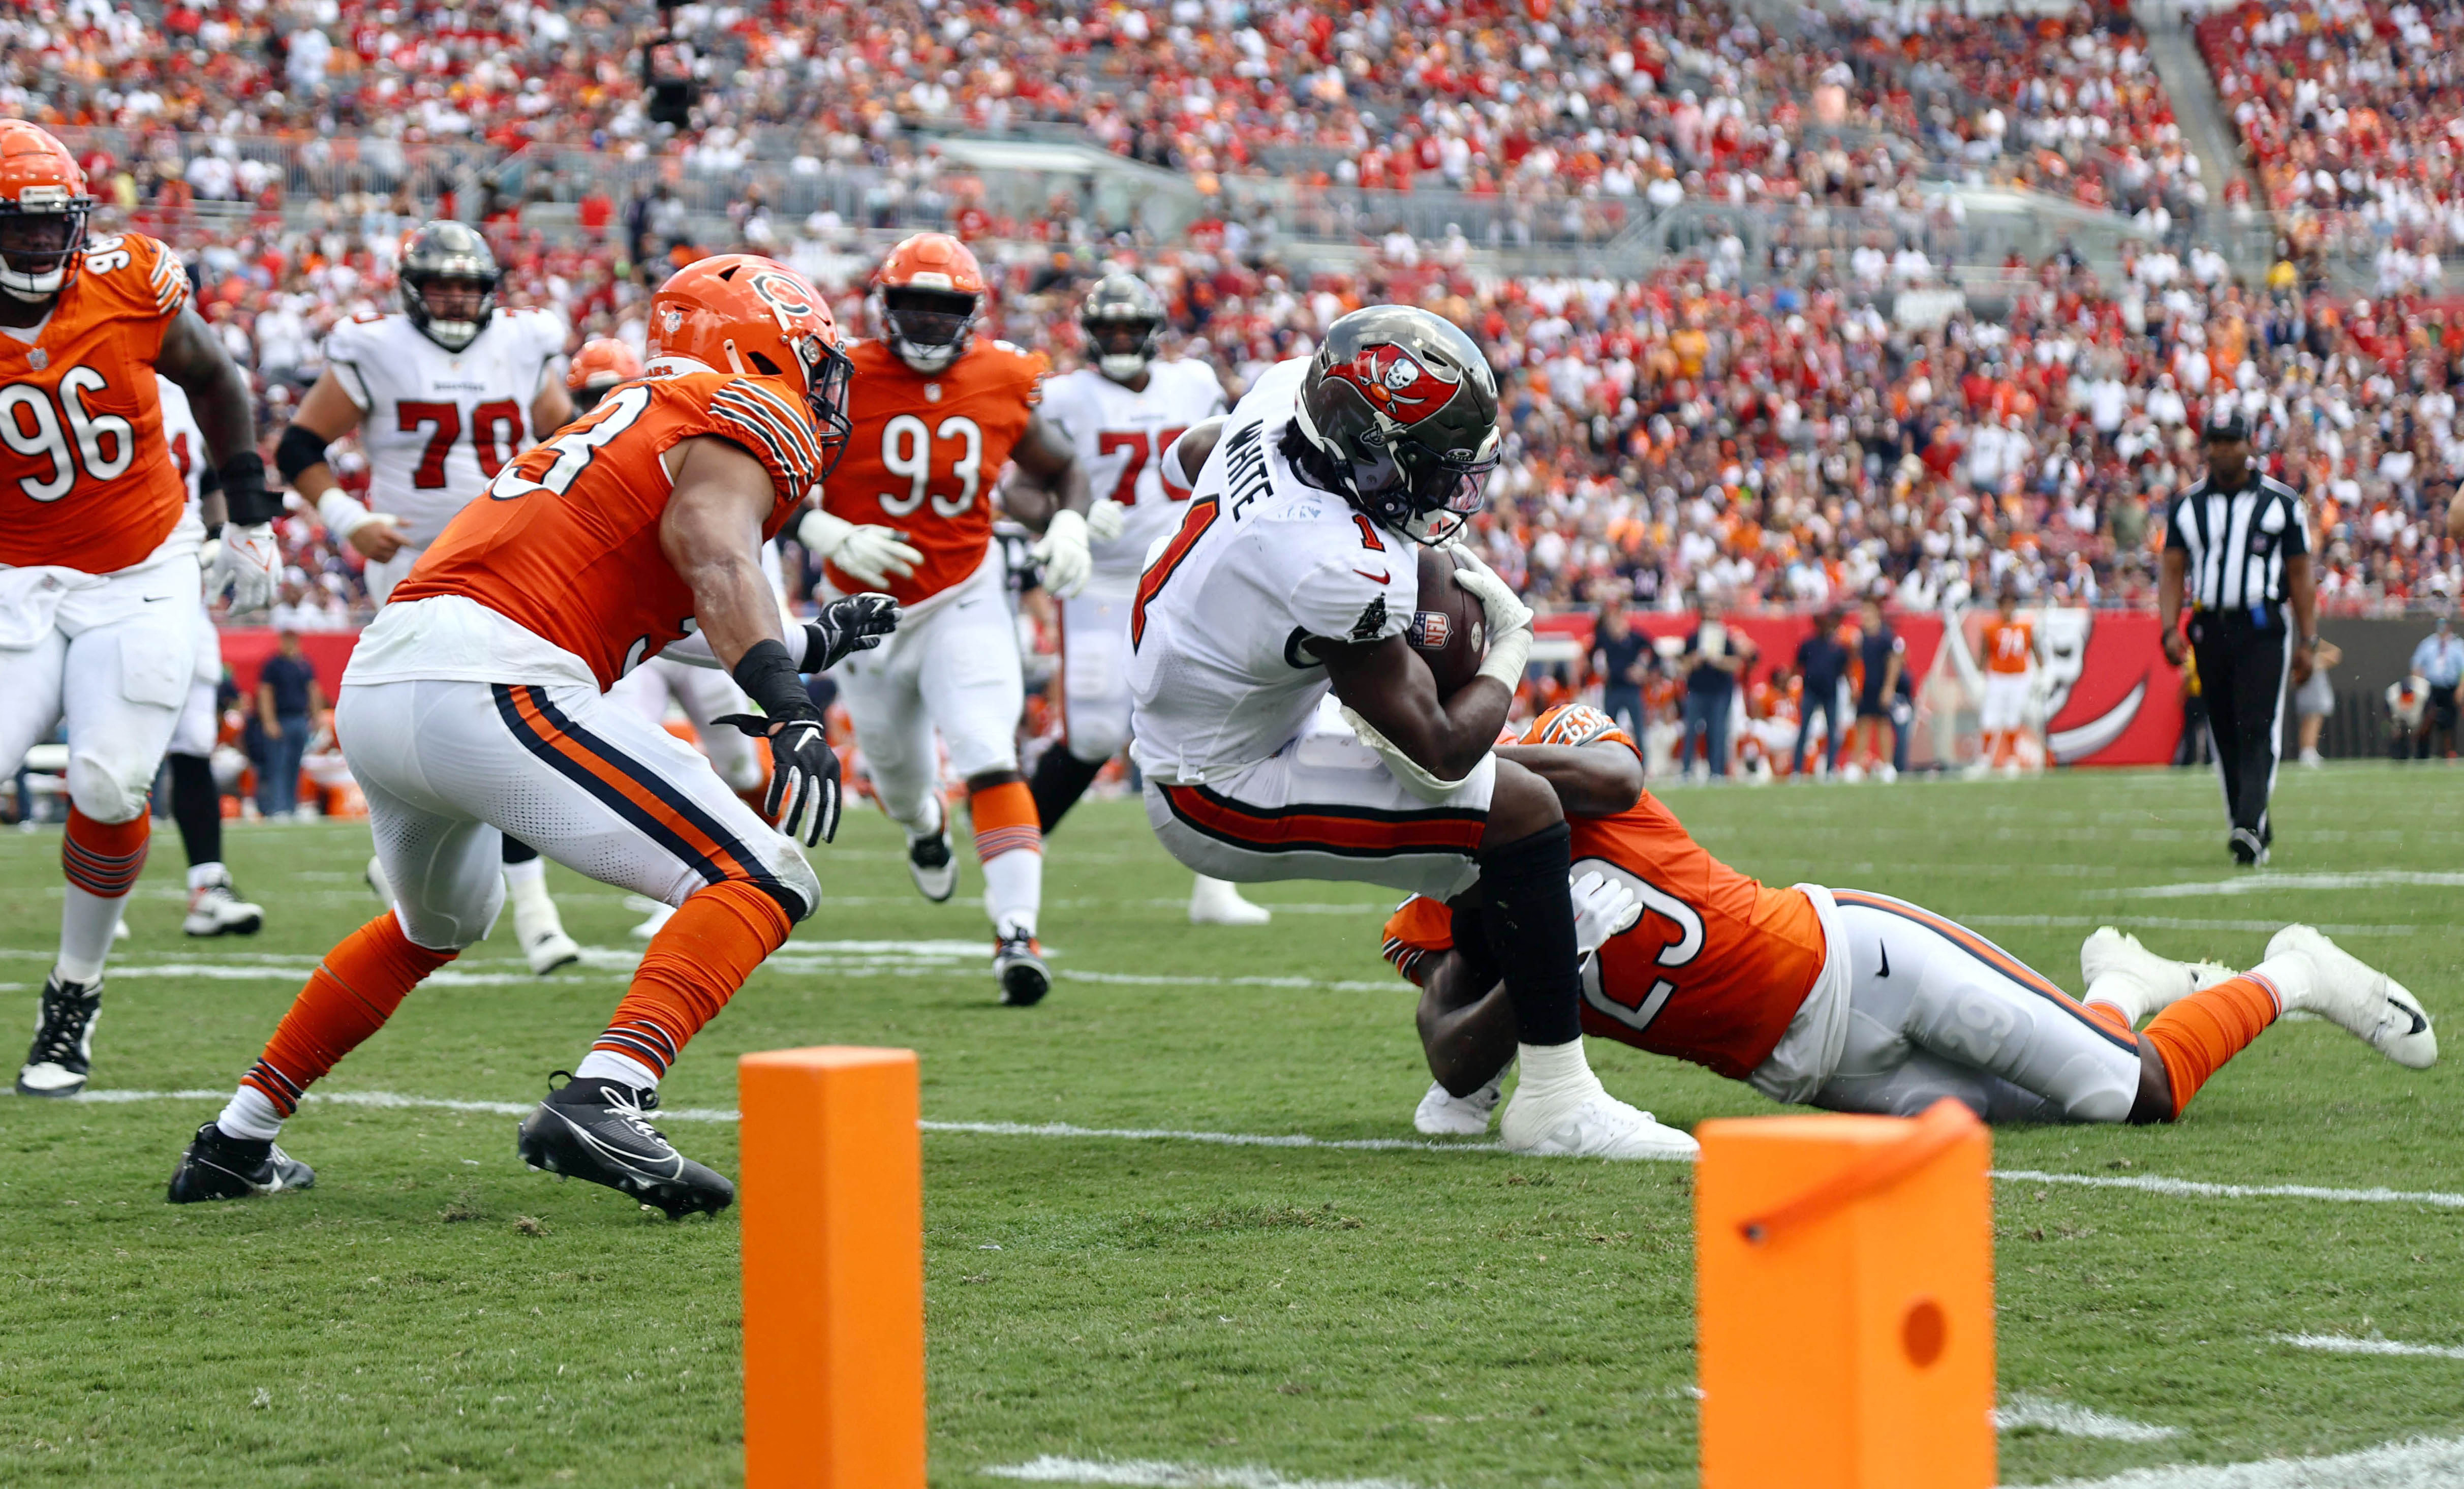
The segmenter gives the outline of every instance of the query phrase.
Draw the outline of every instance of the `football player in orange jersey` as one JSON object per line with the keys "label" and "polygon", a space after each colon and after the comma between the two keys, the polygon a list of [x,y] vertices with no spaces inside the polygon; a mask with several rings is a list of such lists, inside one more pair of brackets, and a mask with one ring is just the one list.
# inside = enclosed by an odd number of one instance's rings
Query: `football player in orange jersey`
{"label": "football player in orange jersey", "polygon": [[165,440],[157,372],[187,392],[229,515],[209,579],[244,611],[271,601],[280,560],[268,523],[281,509],[267,492],[248,382],[191,307],[186,271],[166,246],[143,235],[88,236],[93,200],[83,173],[62,144],[30,122],[0,121],[0,774],[13,774],[29,749],[65,720],[71,812],[61,855],[68,880],[58,956],[44,988],[37,1032],[15,1086],[23,1095],[71,1097],[86,1085],[106,953],[147,852],[149,792],[187,695],[199,616],[201,523],[187,515],[187,488]]}
{"label": "football player in orange jersey", "polygon": [[509,826],[568,867],[678,908],[649,948],[612,1019],[567,1078],[520,1126],[517,1148],[532,1167],[602,1183],[672,1214],[723,1208],[734,1197],[728,1180],[680,1156],[643,1118],[678,1052],[820,900],[819,882],[791,837],[773,831],[690,746],[604,694],[641,660],[681,645],[726,667],[767,717],[727,721],[768,736],[775,765],[767,807],[807,846],[834,834],[839,806],[838,765],[798,674],[822,670],[894,628],[897,606],[883,594],[837,600],[799,633],[786,633],[759,554],[825,477],[845,439],[847,363],[824,297],[793,270],[752,256],[722,256],[680,270],[650,300],[649,374],[499,471],[487,495],[453,518],[360,640],[339,693],[336,732],[367,802],[394,904],[326,954],[220,1118],[199,1129],[169,1184],[173,1203],[305,1188],[314,1175],[273,1144],[305,1089],[384,1023],[410,989],[485,933],[505,900],[498,842]]}
{"label": "football player in orange jersey", "polygon": [[1980,753],[1972,771],[1981,775],[1998,764],[2010,774],[2018,773],[2017,744],[2024,721],[2029,690],[2029,675],[2035,656],[2034,627],[2016,616],[2018,595],[2007,587],[1998,594],[1996,618],[1986,625],[1981,641],[1985,666],[1984,692],[1980,704]]}
{"label": "football player in orange jersey", "polygon": [[[1585,1033],[1703,1064],[1784,1102],[1908,1117],[1948,1095],[1993,1122],[2176,1121],[2202,1083],[2285,1011],[2309,1010],[2344,1027],[2400,1064],[2424,1069],[2436,1058],[2429,1017],[2409,992],[2305,925],[2285,926],[2250,972],[2164,959],[2110,927],[2095,931],[2082,945],[2083,1004],[1974,932],[1912,903],[1860,891],[1767,887],[1713,858],[1644,788],[1634,742],[1598,711],[1575,704],[1545,715],[1502,754],[1551,780],[1573,824]],[[1418,1021],[1435,1080],[1414,1118],[1421,1132],[1482,1133],[1516,1044],[1512,1012],[1488,946],[1458,944],[1448,905],[1416,896],[1386,925],[1385,955],[1423,991]]]}
{"label": "football player in orange jersey", "polygon": [[836,593],[885,589],[905,607],[900,633],[878,651],[851,660],[839,680],[880,804],[907,831],[910,872],[921,893],[937,903],[953,896],[957,873],[937,780],[935,729],[965,787],[995,938],[993,967],[1003,1004],[1028,1006],[1044,998],[1051,980],[1037,941],[1044,847],[1035,800],[1020,772],[1015,740],[1023,704],[1023,676],[1001,555],[991,541],[993,486],[1008,462],[1051,514],[1036,551],[1046,589],[1067,600],[1091,574],[1089,481],[1067,436],[1039,416],[1044,357],[969,334],[989,287],[973,254],[954,236],[927,232],[893,247],[874,278],[886,336],[850,347],[856,372],[847,456],[826,483],[820,510],[803,520],[798,534]]}

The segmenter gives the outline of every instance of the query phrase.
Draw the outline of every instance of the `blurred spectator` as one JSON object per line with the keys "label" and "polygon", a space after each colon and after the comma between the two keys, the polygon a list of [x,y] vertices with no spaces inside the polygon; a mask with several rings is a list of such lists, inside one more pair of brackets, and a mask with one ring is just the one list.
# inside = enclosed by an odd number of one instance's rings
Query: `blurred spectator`
{"label": "blurred spectator", "polygon": [[277,652],[266,660],[259,674],[256,694],[256,721],[262,743],[257,798],[260,813],[270,818],[292,814],[297,806],[297,785],[302,760],[311,739],[315,716],[323,710],[324,700],[314,668],[301,650],[298,632],[287,628],[279,633]]}
{"label": "blurred spectator", "polygon": [[1725,625],[1725,603],[1707,593],[1700,599],[1698,627],[1688,635],[1679,661],[1686,681],[1682,703],[1683,734],[1676,766],[1682,774],[1688,767],[1700,739],[1710,776],[1724,778],[1728,774],[1730,716],[1737,699],[1739,678],[1753,659],[1750,640]]}
{"label": "blurred spectator", "polygon": [[2298,722],[2299,764],[2309,767],[2324,765],[2319,745],[2325,722],[2335,710],[2336,697],[2327,674],[2342,658],[2341,649],[2321,638],[2314,655],[2311,677],[2296,689],[2294,702]]}
{"label": "blurred spectator", "polygon": [[1802,773],[1815,715],[1819,712],[1825,723],[1823,767],[1826,772],[1837,771],[1843,722],[1841,715],[1850,662],[1850,652],[1838,637],[1839,616],[1828,611],[1815,618],[1814,633],[1798,645],[1794,664],[1802,684],[1799,728],[1793,747],[1791,774]]}
{"label": "blurred spectator", "polygon": [[2433,633],[2417,645],[2411,658],[2411,673],[2427,686],[2426,708],[2416,731],[2416,758],[2431,758],[2433,738],[2443,736],[2442,758],[2455,758],[2460,687],[2464,689],[2464,638],[2453,633],[2450,615],[2439,615]]}
{"label": "blurred spectator", "polygon": [[[1903,702],[1911,691],[1905,665],[1905,642],[1887,622],[1881,601],[1869,596],[1861,605],[1858,641],[1859,685],[1851,755],[1852,762],[1866,769],[1880,768],[1893,778],[1905,764],[1907,724],[1914,711]],[[1879,733],[1886,722],[1892,730],[1892,748],[1887,758],[1879,751]]]}
{"label": "blurred spectator", "polygon": [[1638,742],[1644,740],[1648,720],[1642,692],[1656,658],[1650,638],[1635,628],[1624,605],[1614,600],[1603,607],[1590,664],[1595,675],[1602,680],[1602,710]]}

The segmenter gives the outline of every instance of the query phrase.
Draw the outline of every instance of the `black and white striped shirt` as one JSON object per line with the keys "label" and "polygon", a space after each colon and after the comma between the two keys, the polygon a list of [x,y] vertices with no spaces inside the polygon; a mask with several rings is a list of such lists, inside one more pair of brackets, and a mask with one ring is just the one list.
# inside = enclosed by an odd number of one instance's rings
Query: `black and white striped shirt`
{"label": "black and white striped shirt", "polygon": [[2176,494],[2167,510],[2166,547],[2187,554],[2186,598],[2201,610],[2272,609],[2286,599],[2282,576],[2286,557],[2310,552],[2300,496],[2291,487],[2253,469],[2238,489],[2217,489],[2211,478],[2202,478]]}

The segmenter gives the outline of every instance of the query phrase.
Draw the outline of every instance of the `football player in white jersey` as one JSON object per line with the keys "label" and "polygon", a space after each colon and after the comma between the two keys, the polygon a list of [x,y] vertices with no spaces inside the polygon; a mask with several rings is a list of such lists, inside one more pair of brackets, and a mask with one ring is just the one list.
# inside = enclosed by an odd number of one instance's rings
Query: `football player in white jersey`
{"label": "football player in white jersey", "polygon": [[[219,633],[209,614],[202,607],[195,615],[194,673],[167,751],[172,812],[188,860],[188,910],[182,926],[187,936],[254,935],[264,923],[262,907],[240,899],[222,857],[221,794],[209,762],[219,735],[218,691],[224,674]],[[164,436],[174,466],[187,485],[190,516],[211,519],[205,525],[220,525],[219,479],[206,459],[205,443],[184,389],[158,374]]]}
{"label": "football player in white jersey", "polygon": [[[1186,429],[1226,411],[1221,387],[1210,366],[1195,360],[1156,360],[1167,313],[1160,296],[1136,274],[1114,273],[1097,282],[1078,313],[1093,363],[1046,384],[1045,416],[1072,443],[1096,497],[1089,515],[1092,560],[1091,577],[1080,594],[1061,600],[1063,739],[1045,751],[1029,785],[1046,835],[1129,741],[1129,615],[1146,553],[1177,526],[1191,491],[1186,481],[1171,479],[1160,456]],[[1193,923],[1262,924],[1271,913],[1244,900],[1233,883],[1200,874],[1194,884],[1189,912]]]}
{"label": "football player in white jersey", "polygon": [[[326,342],[327,368],[303,399],[276,450],[281,476],[317,509],[329,531],[365,556],[369,595],[380,607],[449,522],[512,460],[573,418],[573,403],[560,372],[568,333],[563,322],[545,310],[502,310],[495,301],[502,275],[483,235],[464,223],[439,219],[420,227],[407,241],[397,269],[402,310],[388,315],[362,315],[336,326]],[[504,842],[505,879],[514,907],[517,939],[535,972],[544,974],[579,959],[581,949],[563,931],[536,851],[509,835]],[[364,505],[341,490],[325,458],[328,444],[356,430],[370,465],[369,500]],[[382,869],[371,857],[368,879],[387,899]]]}
{"label": "football player in white jersey", "polygon": [[1456,325],[1417,307],[1376,305],[1336,320],[1315,355],[1270,368],[1223,421],[1191,431],[1171,453],[1196,488],[1179,529],[1145,568],[1132,611],[1133,757],[1144,772],[1147,810],[1160,842],[1188,868],[1236,881],[1298,878],[1363,880],[1457,901],[1484,968],[1506,986],[1514,1010],[1523,1077],[1500,1122],[1503,1145],[1515,1151],[1620,1158],[1692,1156],[1693,1140],[1608,1095],[1584,1059],[1570,831],[1554,791],[1539,775],[1491,752],[1529,656],[1531,613],[1487,567],[1457,547],[1457,582],[1483,605],[1488,651],[1477,677],[1446,700],[1406,636],[1419,608],[1418,544],[1445,542],[1480,505],[1499,451],[1496,381],[1480,348]]}

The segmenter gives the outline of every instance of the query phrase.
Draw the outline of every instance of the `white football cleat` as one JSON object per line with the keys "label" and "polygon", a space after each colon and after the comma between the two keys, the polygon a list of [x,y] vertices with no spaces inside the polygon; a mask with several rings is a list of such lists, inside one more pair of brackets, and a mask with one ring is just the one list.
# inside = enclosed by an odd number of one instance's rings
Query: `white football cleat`
{"label": "white football cleat", "polygon": [[1503,1073],[1466,1097],[1457,1098],[1448,1093],[1442,1083],[1433,1082],[1415,1110],[1413,1122],[1415,1130],[1422,1135],[1474,1137],[1485,1135],[1502,1097]]}
{"label": "white football cleat", "polygon": [[1191,923],[1240,926],[1266,925],[1273,918],[1270,910],[1247,900],[1231,882],[1200,875],[1195,877],[1188,913]]}
{"label": "white football cleat", "polygon": [[513,893],[516,937],[534,974],[542,976],[580,960],[581,948],[562,929],[560,913],[542,884],[535,882]]}
{"label": "white football cleat", "polygon": [[228,872],[191,891],[183,928],[187,936],[204,938],[229,934],[254,935],[263,926],[263,908],[238,899]]}
{"label": "white football cleat", "polygon": [[921,895],[931,902],[945,902],[953,897],[958,880],[958,867],[952,843],[946,804],[939,804],[940,824],[932,833],[921,835],[909,834],[907,855],[911,877]]}
{"label": "white football cleat", "polygon": [[1895,783],[1898,778],[1898,772],[1895,767],[1887,762],[1878,766],[1875,770],[1876,779],[1885,784]]}
{"label": "white football cleat", "polygon": [[1852,762],[1841,767],[1837,777],[1845,784],[1860,784],[1865,779],[1865,773],[1861,766]]}
{"label": "white football cleat", "polygon": [[1594,1078],[1587,1092],[1578,1088],[1553,1094],[1554,1100],[1531,1100],[1521,1084],[1500,1118],[1500,1138],[1507,1150],[1539,1156],[1567,1156],[1622,1160],[1667,1159],[1690,1161],[1699,1156],[1699,1145],[1689,1134],[1658,1123],[1654,1117],[1612,1097]]}
{"label": "white football cleat", "polygon": [[629,934],[634,938],[647,940],[655,937],[676,912],[675,908],[660,902],[652,901],[644,920],[632,927]]}
{"label": "white football cleat", "polygon": [[382,900],[390,904],[393,899],[381,858],[372,854],[363,872],[363,878],[373,893]]}
{"label": "white football cleat", "polygon": [[2314,972],[2308,989],[2278,987],[2288,1006],[2311,1011],[2341,1025],[2398,1064],[2414,1069],[2427,1069],[2437,1061],[2437,1041],[2429,1014],[2416,998],[2399,983],[2344,951],[2313,926],[2295,924],[2279,930],[2269,942],[2267,959],[2292,955],[2307,962]]}
{"label": "white football cleat", "polygon": [[2081,975],[2086,989],[2081,1001],[2109,1002],[2126,1011],[2134,1027],[2142,1020],[2191,993],[2237,976],[2232,968],[2211,962],[2187,963],[2167,959],[2146,949],[2136,937],[2108,926],[2096,929],[2083,942],[2079,951]]}

